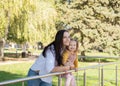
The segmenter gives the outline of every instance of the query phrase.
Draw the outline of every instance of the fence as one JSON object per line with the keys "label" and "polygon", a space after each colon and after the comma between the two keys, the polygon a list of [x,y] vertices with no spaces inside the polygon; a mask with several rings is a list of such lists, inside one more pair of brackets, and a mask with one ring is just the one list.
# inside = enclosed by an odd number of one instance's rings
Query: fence
{"label": "fence", "polygon": [[[98,75],[97,73],[98,77],[98,83],[94,85],[91,86],[104,86],[104,80],[105,82],[104,77],[104,70],[107,70],[103,68],[106,66],[111,65],[115,65],[115,68],[113,69],[114,68],[110,69],[106,69],[109,70],[114,70],[115,72],[115,80],[114,78],[115,82],[115,86],[118,86],[119,77],[118,76],[118,70],[120,70],[118,67],[118,63],[119,65],[120,63],[119,61],[115,62],[105,63],[100,63],[100,59],[103,58],[112,58],[119,59],[119,57],[115,57],[111,56],[113,57],[108,57],[94,56],[81,56],[81,58],[99,58],[99,61],[97,65],[88,66],[79,68],[78,71],[78,73],[81,71],[83,71],[83,78],[82,82],[83,80],[83,85],[81,86],[88,86],[86,82],[87,80],[87,72],[86,71],[90,69],[97,69],[98,71]],[[51,76],[59,75],[58,80],[58,86],[62,86],[62,81],[61,74],[63,74],[66,72],[55,72],[57,73],[52,73],[44,75],[39,76],[35,76],[23,78],[12,80],[1,82],[0,81],[0,86],[5,86],[3,85],[11,84],[15,83],[22,82],[22,86],[24,86],[24,83],[25,81],[35,79],[42,78],[46,77]],[[80,78],[78,74],[77,76],[76,78],[78,85],[80,80],[81,76]],[[76,72],[74,70],[70,70],[67,72]]]}

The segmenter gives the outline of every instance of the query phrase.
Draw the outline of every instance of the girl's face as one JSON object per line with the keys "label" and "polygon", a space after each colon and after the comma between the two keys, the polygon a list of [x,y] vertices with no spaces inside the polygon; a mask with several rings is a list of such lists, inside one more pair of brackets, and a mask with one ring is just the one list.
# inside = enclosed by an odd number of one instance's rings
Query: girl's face
{"label": "girl's face", "polygon": [[77,47],[77,42],[72,40],[73,41],[70,41],[68,48],[71,52],[75,52]]}
{"label": "girl's face", "polygon": [[68,32],[64,32],[63,39],[63,46],[68,46],[70,41],[70,34]]}

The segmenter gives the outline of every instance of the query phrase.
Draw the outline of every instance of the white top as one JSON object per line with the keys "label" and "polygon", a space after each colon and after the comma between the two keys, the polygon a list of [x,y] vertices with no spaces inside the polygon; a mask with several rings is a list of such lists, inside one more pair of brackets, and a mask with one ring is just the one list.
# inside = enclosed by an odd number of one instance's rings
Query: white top
{"label": "white top", "polygon": [[[55,57],[54,48],[52,45],[51,47],[47,49],[46,53],[46,57],[45,57],[41,54],[35,62],[31,67],[31,70],[36,71],[40,70],[39,71],[39,75],[44,75],[51,72],[52,70],[55,66]],[[48,83],[51,83],[52,81],[52,76],[49,77],[41,78],[42,80]]]}

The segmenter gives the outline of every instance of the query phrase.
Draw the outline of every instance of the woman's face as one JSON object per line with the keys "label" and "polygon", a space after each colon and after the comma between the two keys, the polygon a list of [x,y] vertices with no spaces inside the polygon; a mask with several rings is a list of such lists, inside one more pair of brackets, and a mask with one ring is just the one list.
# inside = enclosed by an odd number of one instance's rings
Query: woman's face
{"label": "woman's face", "polygon": [[70,34],[68,32],[64,32],[63,37],[63,46],[68,46],[70,41]]}

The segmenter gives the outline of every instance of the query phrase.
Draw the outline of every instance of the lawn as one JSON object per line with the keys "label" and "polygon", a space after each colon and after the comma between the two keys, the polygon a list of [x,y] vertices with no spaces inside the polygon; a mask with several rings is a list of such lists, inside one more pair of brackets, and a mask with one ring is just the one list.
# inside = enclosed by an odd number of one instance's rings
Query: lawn
{"label": "lawn", "polygon": [[[4,65],[0,65],[0,81],[3,81],[8,80],[21,78],[26,77],[27,73],[28,70],[33,62],[25,62],[21,63],[9,64]],[[6,85],[9,86],[21,86],[21,83],[17,83],[19,84],[16,84],[12,85],[14,84],[10,85]]]}
{"label": "lawn", "polygon": [[[33,62],[34,61],[30,62],[29,61],[27,62],[18,63],[12,64],[0,65],[0,82],[2,81],[16,79],[26,77],[28,69],[29,69]],[[109,70],[110,68],[114,69],[115,67],[115,65],[111,65],[109,66],[105,66],[104,69],[105,67],[104,74],[104,86],[115,86],[115,70]],[[86,82],[86,86],[98,86],[98,79],[99,81],[98,75],[99,71],[98,73],[98,69],[90,69],[86,71],[86,76],[87,74],[86,80],[87,78]],[[79,76],[77,78],[77,82],[79,85],[77,86],[83,86],[83,75],[84,71],[79,71],[77,75],[77,73],[74,73],[75,76]],[[96,65],[96,63],[92,62],[80,62],[79,65],[81,67],[89,66],[94,65]],[[53,82],[53,86],[57,86],[57,82],[58,78],[55,76],[54,75]],[[21,83],[15,83],[17,84],[5,85],[8,86],[21,86]],[[120,80],[119,76],[120,78],[120,71],[119,69],[118,77]],[[120,86],[120,82],[119,81],[118,86]],[[64,78],[63,80],[63,85],[64,83]],[[25,86],[26,86],[26,82],[25,81]],[[118,66],[119,68],[120,66],[120,65]]]}

